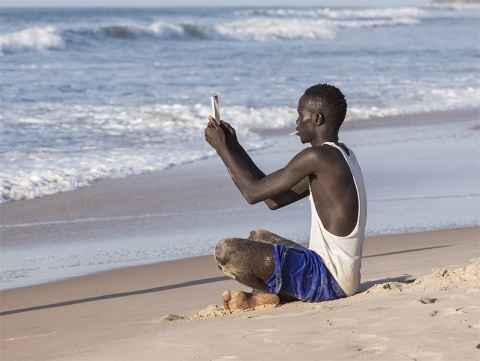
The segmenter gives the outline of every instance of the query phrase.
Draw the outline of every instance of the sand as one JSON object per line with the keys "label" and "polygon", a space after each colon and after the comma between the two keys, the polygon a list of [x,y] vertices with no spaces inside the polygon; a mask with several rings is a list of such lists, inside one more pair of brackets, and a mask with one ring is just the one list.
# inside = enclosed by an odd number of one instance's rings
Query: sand
{"label": "sand", "polygon": [[208,256],[109,271],[48,284],[2,291],[1,342],[2,360],[219,360],[223,359],[256,360],[290,359],[295,360],[341,360],[360,359],[399,360],[475,360],[480,352],[480,269],[478,249],[479,227],[402,235],[370,237],[366,241],[361,292],[351,298],[315,304],[296,302],[272,308],[267,307],[231,314],[222,309],[221,292],[226,289],[239,289],[234,281],[228,280],[214,267],[212,258]]}
{"label": "sand", "polygon": [[[424,213],[417,213],[418,224],[405,224],[405,233],[392,220],[397,219],[399,225],[411,218],[396,214],[387,204],[400,205],[406,201],[401,192],[411,192],[413,199],[416,188],[391,190],[382,187],[385,179],[372,182],[373,228],[378,216],[390,223],[391,229],[380,229],[367,237],[364,248],[361,291],[356,295],[345,299],[315,304],[297,302],[232,313],[222,307],[221,293],[225,290],[248,290],[226,277],[216,266],[211,255],[119,268],[72,278],[68,268],[54,270],[56,278],[65,271],[65,278],[55,282],[49,277],[34,279],[45,283],[0,291],[0,360],[337,360],[477,360],[480,354],[480,228],[475,215],[460,227],[455,227],[464,209],[457,205],[470,200],[446,173],[443,179],[451,188],[439,183],[423,199]],[[201,166],[209,172],[200,174],[195,164],[167,172],[98,183],[87,189],[28,201],[16,202],[2,206],[2,225],[9,225],[2,234],[2,247],[27,249],[31,243],[47,251],[51,245],[58,250],[81,237],[86,248],[103,240],[137,237],[147,238],[164,230],[167,239],[176,233],[193,241],[210,238],[214,242],[222,233],[245,234],[257,223],[275,227],[275,218],[259,207],[249,208],[238,196],[218,199],[215,195],[236,191],[213,158]],[[309,230],[300,204],[298,216],[279,212],[280,230],[290,230],[292,240],[301,240]],[[193,203],[187,200],[190,190],[183,190],[178,183],[178,175],[197,180],[202,190]],[[275,168],[280,162],[278,155],[284,150],[288,155],[292,147],[265,150],[259,157],[268,167]],[[173,225],[161,216],[159,209],[188,215],[189,222]],[[444,222],[441,214],[422,223],[419,214],[442,213],[442,207],[450,206],[452,223]],[[216,212],[230,212],[238,218],[235,224],[220,219]],[[419,197],[405,208],[414,211],[420,202]],[[351,131],[362,138],[369,127]],[[432,122],[427,116],[416,129]],[[438,229],[417,232],[416,227]],[[382,196],[391,192],[390,204]],[[408,122],[400,127],[416,127]],[[115,250],[116,242],[107,245]]]}

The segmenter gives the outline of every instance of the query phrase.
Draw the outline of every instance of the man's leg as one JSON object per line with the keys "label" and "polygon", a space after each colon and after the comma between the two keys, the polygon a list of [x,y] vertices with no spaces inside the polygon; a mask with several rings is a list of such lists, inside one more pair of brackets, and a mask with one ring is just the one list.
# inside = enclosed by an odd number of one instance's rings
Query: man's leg
{"label": "man's leg", "polygon": [[[247,239],[255,240],[256,241],[270,244],[281,245],[291,248],[298,248],[303,246],[297,243],[282,237],[276,234],[266,230],[260,229],[256,229],[251,231],[247,237]],[[289,302],[298,301],[298,299],[294,297],[280,292],[278,295],[283,302]]]}
{"label": "man's leg", "polygon": [[247,238],[248,239],[260,242],[268,243],[273,244],[282,245],[286,247],[294,248],[303,247],[297,243],[282,237],[269,231],[261,229],[257,229],[252,231],[251,231]]}
{"label": "man's leg", "polygon": [[271,244],[281,244],[288,247],[300,247],[300,245],[264,230],[256,230],[251,232],[247,239],[233,238],[224,239],[219,242],[215,249],[215,258],[218,265],[221,270],[230,277],[242,284],[253,288],[252,294],[241,291],[225,291],[222,295],[225,307],[232,309],[245,309],[267,304],[278,304],[281,298],[285,301],[292,301],[296,299],[286,295],[278,295],[271,294],[269,288],[265,283],[273,274],[275,266],[272,251]]}
{"label": "man's leg", "polygon": [[265,282],[274,273],[274,264],[272,252],[270,244],[245,239],[235,238],[229,238],[220,240],[215,249],[215,259],[220,269],[230,277],[242,284],[268,293],[269,289]]}

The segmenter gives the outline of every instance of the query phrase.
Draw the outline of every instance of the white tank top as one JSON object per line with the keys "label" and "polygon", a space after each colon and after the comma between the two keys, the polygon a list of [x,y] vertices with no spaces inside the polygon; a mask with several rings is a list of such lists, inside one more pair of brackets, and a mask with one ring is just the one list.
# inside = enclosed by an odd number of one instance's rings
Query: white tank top
{"label": "white tank top", "polygon": [[319,254],[326,266],[329,270],[347,296],[351,296],[357,292],[360,284],[360,273],[363,243],[365,232],[367,209],[367,200],[365,187],[361,169],[353,152],[349,149],[349,155],[339,146],[331,142],[325,142],[325,143],[338,149],[343,155],[348,164],[354,179],[358,196],[358,211],[357,224],[351,233],[347,236],[343,237],[339,237],[327,231],[323,225],[321,220],[317,213],[315,205],[312,196],[310,195],[312,217],[309,248]]}

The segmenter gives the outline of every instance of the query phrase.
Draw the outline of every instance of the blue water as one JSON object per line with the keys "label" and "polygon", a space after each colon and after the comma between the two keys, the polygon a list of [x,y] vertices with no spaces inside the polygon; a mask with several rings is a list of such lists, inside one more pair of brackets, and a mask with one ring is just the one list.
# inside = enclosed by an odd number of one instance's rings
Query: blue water
{"label": "blue water", "polygon": [[235,125],[247,148],[254,149],[269,146],[266,140],[252,133],[249,129],[292,127],[296,118],[297,99],[309,85],[326,82],[339,86],[347,96],[349,106],[347,121],[353,121],[394,115],[478,107],[480,98],[479,61],[480,7],[460,9],[418,8],[252,8],[62,9],[2,9],[0,13],[1,131],[0,156],[0,202],[37,197],[87,186],[97,179],[122,177],[157,170],[205,158],[213,154],[203,139],[203,131],[210,108],[210,95],[219,94],[222,118]]}

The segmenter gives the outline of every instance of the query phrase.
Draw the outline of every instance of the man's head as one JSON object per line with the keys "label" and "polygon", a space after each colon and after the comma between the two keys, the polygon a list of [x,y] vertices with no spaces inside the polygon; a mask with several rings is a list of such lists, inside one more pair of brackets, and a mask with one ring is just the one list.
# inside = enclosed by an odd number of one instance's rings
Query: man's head
{"label": "man's head", "polygon": [[345,118],[347,108],[347,104],[343,94],[337,87],[327,84],[317,84],[307,89],[301,99],[304,105],[312,114],[317,113],[321,115],[324,121],[338,131]]}

